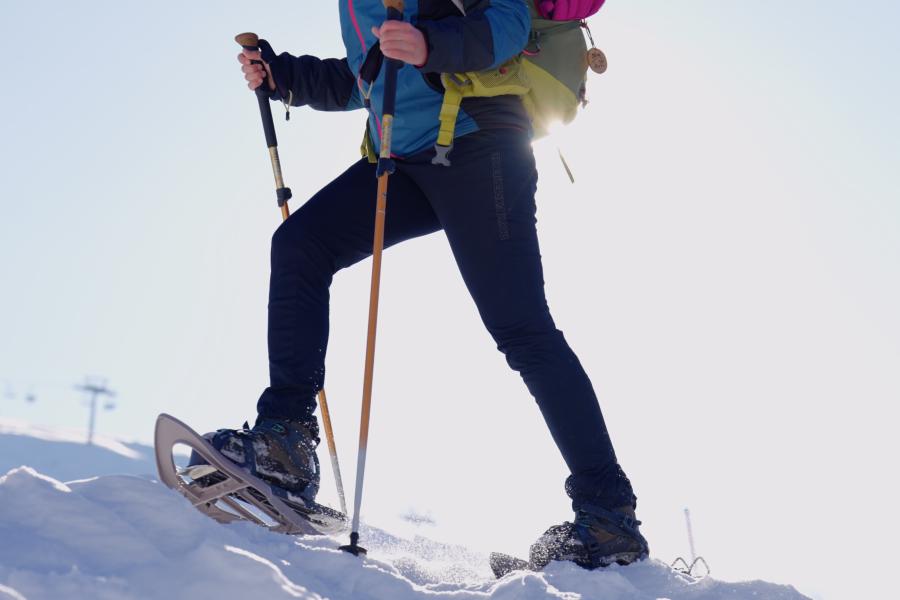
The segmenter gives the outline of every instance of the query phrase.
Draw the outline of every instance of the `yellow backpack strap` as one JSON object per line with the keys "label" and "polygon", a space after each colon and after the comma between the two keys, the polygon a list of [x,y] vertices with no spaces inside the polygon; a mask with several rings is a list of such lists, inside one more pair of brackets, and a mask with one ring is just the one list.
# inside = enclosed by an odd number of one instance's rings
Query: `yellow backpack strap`
{"label": "yellow backpack strap", "polygon": [[374,164],[378,162],[378,156],[376,152],[370,135],[368,123],[366,125],[362,143],[360,148],[361,156],[367,158],[369,163]]}
{"label": "yellow backpack strap", "polygon": [[514,58],[497,68],[480,72],[452,73],[441,74],[441,81],[445,90],[439,117],[440,123],[439,133],[435,149],[436,154],[432,161],[432,165],[451,166],[448,156],[453,147],[457,121],[463,99],[470,97],[492,97],[507,95],[525,96],[530,90],[529,84],[518,58]]}
{"label": "yellow backpack strap", "polygon": [[455,129],[464,93],[460,86],[460,82],[455,74],[442,74],[441,77],[445,90],[439,116],[440,126],[435,151],[435,156],[432,160],[432,164],[450,167],[449,154],[452,150],[455,136]]}

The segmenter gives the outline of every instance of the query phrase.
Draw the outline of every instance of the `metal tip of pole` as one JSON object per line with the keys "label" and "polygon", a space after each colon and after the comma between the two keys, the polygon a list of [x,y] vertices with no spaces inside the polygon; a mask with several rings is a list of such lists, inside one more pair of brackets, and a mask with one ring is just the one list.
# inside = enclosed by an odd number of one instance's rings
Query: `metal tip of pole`
{"label": "metal tip of pole", "polygon": [[354,555],[358,557],[361,555],[365,556],[367,553],[366,549],[358,545],[359,537],[359,532],[352,532],[350,537],[351,543],[348,545],[340,546],[339,549]]}

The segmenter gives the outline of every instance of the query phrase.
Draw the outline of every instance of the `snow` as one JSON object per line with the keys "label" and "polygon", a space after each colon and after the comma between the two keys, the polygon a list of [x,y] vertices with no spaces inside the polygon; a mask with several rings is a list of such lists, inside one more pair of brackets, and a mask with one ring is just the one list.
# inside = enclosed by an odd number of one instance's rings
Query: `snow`
{"label": "snow", "polygon": [[[79,432],[54,429],[28,424],[22,421],[11,419],[0,419],[0,435],[15,435],[32,437],[38,440],[85,445],[85,438],[83,433]],[[134,449],[114,439],[104,436],[96,435],[93,440],[93,445],[123,457],[136,460],[141,458],[141,454]]]}
{"label": "snow", "polygon": [[0,421],[0,473],[4,473],[13,468],[26,464],[41,473],[63,481],[94,477],[103,475],[124,474],[155,475],[156,467],[153,450],[150,446],[117,440],[106,436],[96,435],[92,445],[87,445],[84,432],[48,428],[30,424],[20,420],[3,417]]}
{"label": "snow", "polygon": [[[466,600],[602,599],[607,600],[799,600],[805,597],[791,587],[761,582],[724,583],[710,578],[694,581],[673,571],[665,563],[654,560],[589,573],[572,564],[554,563],[544,573],[514,573],[497,582],[490,574],[486,555],[417,536],[400,537],[380,529],[364,527],[360,534],[370,554],[363,560],[337,550],[346,536],[298,538],[277,534],[246,523],[220,525],[195,510],[182,497],[142,472],[147,463],[130,458],[137,474],[106,475],[65,482],[30,467],[13,468],[0,478],[0,599],[87,598],[103,600],[254,597],[319,599]],[[59,438],[39,439],[23,435],[3,435],[4,450],[19,442],[26,448],[44,448],[35,455],[43,460],[54,451]],[[100,452],[122,456],[110,447],[96,448],[77,457],[97,459],[100,468],[109,466]],[[84,461],[81,470],[92,470],[96,466]]]}

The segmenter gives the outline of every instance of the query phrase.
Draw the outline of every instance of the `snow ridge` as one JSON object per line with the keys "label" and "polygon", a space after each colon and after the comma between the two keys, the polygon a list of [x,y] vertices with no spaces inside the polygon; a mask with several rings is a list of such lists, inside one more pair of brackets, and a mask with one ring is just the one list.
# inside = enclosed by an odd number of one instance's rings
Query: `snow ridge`
{"label": "snow ridge", "polygon": [[656,561],[591,573],[570,564],[553,564],[543,573],[514,573],[497,582],[491,578],[485,557],[464,548],[445,545],[418,537],[407,541],[375,528],[363,528],[362,535],[370,556],[363,561],[336,549],[345,540],[326,537],[295,538],[270,532],[249,524],[220,525],[196,511],[180,496],[148,477],[108,476],[65,484],[24,466],[0,476],[0,540],[0,598],[94,598],[104,600],[253,597],[352,600],[535,600],[539,599],[668,600],[799,600],[805,597],[790,587],[759,582],[723,583],[709,578],[695,583]]}
{"label": "snow ridge", "polygon": [[[73,430],[69,431],[47,428],[8,418],[0,418],[0,435],[8,435],[25,436],[44,441],[70,443],[84,445],[86,440],[83,432]],[[128,459],[139,460],[143,457],[141,453],[118,440],[103,435],[94,435],[93,445]]]}

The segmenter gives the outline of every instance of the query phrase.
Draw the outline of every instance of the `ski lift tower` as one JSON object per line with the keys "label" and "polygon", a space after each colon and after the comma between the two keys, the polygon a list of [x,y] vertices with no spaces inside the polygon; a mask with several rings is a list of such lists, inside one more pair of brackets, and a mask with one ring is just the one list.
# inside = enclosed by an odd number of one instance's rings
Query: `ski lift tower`
{"label": "ski lift tower", "polygon": [[[94,380],[87,378],[84,384],[75,387],[76,390],[90,395],[90,401],[89,423],[87,444],[92,446],[93,442],[98,399],[104,396],[111,398],[115,398],[115,393],[107,387],[107,380]],[[102,406],[106,410],[113,410],[115,406],[114,402],[108,401]]]}

